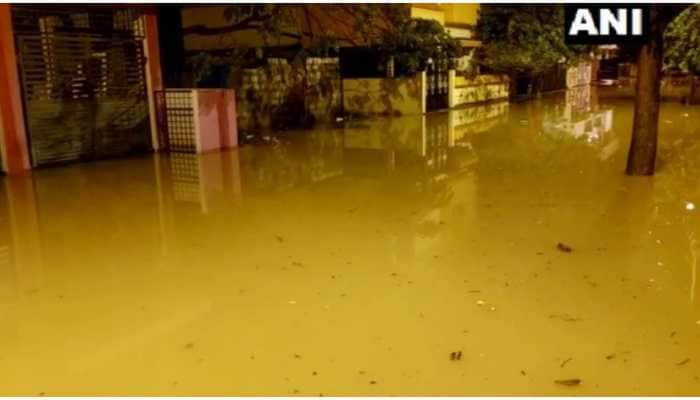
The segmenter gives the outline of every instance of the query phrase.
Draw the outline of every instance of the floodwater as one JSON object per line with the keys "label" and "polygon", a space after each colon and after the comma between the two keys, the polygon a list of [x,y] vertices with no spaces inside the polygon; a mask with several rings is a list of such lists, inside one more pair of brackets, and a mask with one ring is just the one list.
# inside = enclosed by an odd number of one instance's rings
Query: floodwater
{"label": "floodwater", "polygon": [[700,394],[700,288],[697,265],[700,249],[700,108],[664,102],[661,112],[660,168],[656,177],[628,177],[623,174],[631,124],[631,101],[598,99],[588,88],[521,104],[494,104],[425,116],[350,122],[344,127],[278,135],[266,145],[247,146],[237,151],[204,155],[149,156],[37,170],[29,177],[0,179],[0,395],[259,395],[607,394]]}

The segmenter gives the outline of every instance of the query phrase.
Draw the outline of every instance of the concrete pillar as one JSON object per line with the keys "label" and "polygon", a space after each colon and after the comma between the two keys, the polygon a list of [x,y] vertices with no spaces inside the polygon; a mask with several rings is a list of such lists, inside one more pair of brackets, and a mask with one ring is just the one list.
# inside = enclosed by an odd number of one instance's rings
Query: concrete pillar
{"label": "concrete pillar", "polygon": [[455,88],[456,84],[456,72],[453,68],[448,71],[448,108],[452,108],[456,106],[456,92]]}
{"label": "concrete pillar", "polygon": [[0,148],[2,152],[3,170],[9,174],[20,174],[30,169],[30,161],[26,129],[24,120],[20,81],[18,71],[10,4],[0,4]]}

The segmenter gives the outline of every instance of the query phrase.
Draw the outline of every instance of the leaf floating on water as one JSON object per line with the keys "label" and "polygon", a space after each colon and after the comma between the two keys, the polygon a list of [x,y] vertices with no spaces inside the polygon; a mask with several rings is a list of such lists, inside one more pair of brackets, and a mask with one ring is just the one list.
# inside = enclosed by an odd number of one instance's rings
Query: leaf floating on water
{"label": "leaf floating on water", "polygon": [[565,379],[563,380],[555,380],[554,383],[565,386],[577,386],[581,384],[581,379]]}
{"label": "leaf floating on water", "polygon": [[569,253],[573,251],[572,247],[569,246],[563,243],[559,242],[556,247],[558,250],[567,253]]}
{"label": "leaf floating on water", "polygon": [[685,358],[685,359],[675,364],[678,366],[681,366],[686,364],[692,360],[689,358]]}

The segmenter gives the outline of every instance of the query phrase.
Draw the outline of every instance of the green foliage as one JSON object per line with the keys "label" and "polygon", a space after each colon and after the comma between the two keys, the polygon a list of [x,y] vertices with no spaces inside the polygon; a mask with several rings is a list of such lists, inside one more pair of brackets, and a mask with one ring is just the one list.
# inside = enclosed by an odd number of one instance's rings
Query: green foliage
{"label": "green foliage", "polygon": [[507,73],[519,72],[524,73],[541,74],[559,63],[572,63],[589,49],[585,46],[569,46],[564,43],[564,9],[562,5],[492,5],[486,4],[481,6],[477,26],[477,34],[483,45],[477,54],[477,62],[498,72]]}
{"label": "green foliage", "polygon": [[664,33],[665,59],[667,66],[680,69],[685,72],[689,72],[695,74],[700,74],[700,5],[695,4],[686,9],[676,18],[671,22]]}
{"label": "green foliage", "polygon": [[407,74],[412,74],[425,68],[426,60],[431,59],[437,63],[450,60],[461,55],[461,47],[458,42],[449,35],[441,24],[434,20],[411,18],[407,8],[400,8],[394,15],[393,28],[384,33],[376,44],[385,59],[393,57],[398,69]]}

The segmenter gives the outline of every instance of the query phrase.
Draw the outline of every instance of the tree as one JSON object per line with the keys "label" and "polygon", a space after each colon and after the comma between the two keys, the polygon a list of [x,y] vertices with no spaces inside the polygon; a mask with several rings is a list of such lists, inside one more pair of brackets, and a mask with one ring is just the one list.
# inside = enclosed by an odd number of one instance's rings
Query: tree
{"label": "tree", "polygon": [[689,7],[679,14],[677,18],[670,23],[664,34],[664,42],[666,45],[665,56],[665,60],[668,67],[675,68],[690,74],[690,93],[686,100],[688,104],[692,103],[695,97],[696,87],[695,82],[696,76],[700,75],[700,5],[695,4]]}
{"label": "tree", "polygon": [[183,29],[183,34],[214,35],[233,34],[244,31],[256,31],[261,41],[259,49],[250,49],[250,43],[230,43],[231,50],[215,55],[204,53],[195,56],[191,61],[199,76],[206,75],[215,65],[236,65],[256,57],[261,58],[262,47],[286,43],[296,47],[298,57],[326,55],[337,51],[340,46],[367,46],[376,48],[386,62],[392,57],[403,73],[413,73],[424,68],[426,59],[442,60],[460,56],[461,47],[437,21],[411,18],[409,7],[401,4],[370,4],[336,5],[302,4],[290,5],[258,4],[250,5],[242,4],[225,7],[222,12],[229,25],[214,28],[201,25],[190,26]]}
{"label": "tree", "polygon": [[655,5],[650,7],[650,30],[648,38],[640,47],[637,54],[637,74],[635,103],[632,138],[628,155],[626,171],[628,175],[653,175],[655,168],[655,164],[657,149],[661,72],[663,57],[663,33],[670,22],[683,10],[684,6],[663,6]]}
{"label": "tree", "polygon": [[564,9],[562,5],[495,5],[485,4],[480,7],[476,31],[482,45],[477,54],[477,62],[491,70],[510,75],[512,85],[517,74],[526,74],[538,78],[553,67],[560,63],[571,64],[588,50],[588,46],[569,46],[564,43]]}
{"label": "tree", "polygon": [[411,74],[426,68],[427,61],[431,60],[436,63],[446,63],[462,54],[462,49],[458,41],[451,37],[440,23],[434,20],[411,18],[408,7],[401,7],[396,9],[389,19],[390,28],[383,31],[379,37],[373,40],[369,44],[377,48],[386,62],[391,57],[402,74]]}

